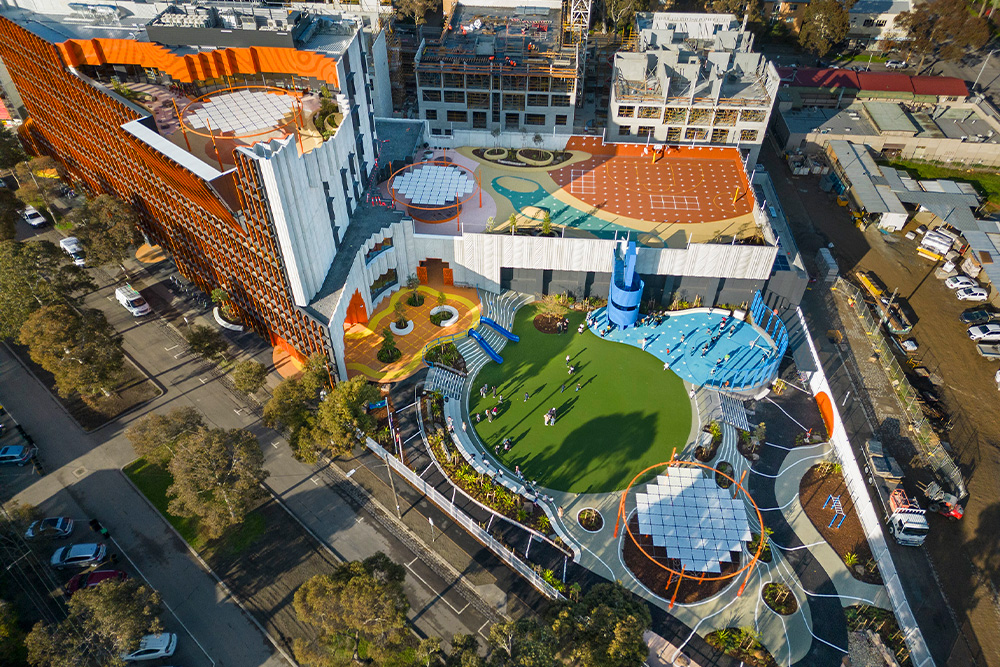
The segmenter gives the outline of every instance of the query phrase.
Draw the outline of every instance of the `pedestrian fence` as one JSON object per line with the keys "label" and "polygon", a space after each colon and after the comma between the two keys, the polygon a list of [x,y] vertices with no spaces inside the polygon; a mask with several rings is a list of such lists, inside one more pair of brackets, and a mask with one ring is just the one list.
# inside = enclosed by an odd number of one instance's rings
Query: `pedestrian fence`
{"label": "pedestrian fence", "polygon": [[862,471],[857,462],[836,402],[826,377],[817,351],[810,334],[801,308],[796,307],[796,312],[816,370],[806,373],[809,388],[814,397],[825,392],[833,413],[833,426],[830,430],[830,443],[841,466],[845,483],[875,559],[900,629],[904,636],[912,663],[917,667],[934,667],[935,663],[907,599],[897,570],[890,554],[879,514],[871,500]]}
{"label": "pedestrian fence", "polygon": [[968,496],[963,476],[931,427],[922,409],[919,394],[908,381],[906,374],[898,362],[889,342],[883,334],[881,328],[881,319],[875,316],[858,287],[838,276],[833,289],[846,295],[864,330],[874,350],[880,366],[886,374],[892,386],[898,402],[910,422],[918,450],[928,466],[939,472],[950,481],[956,495],[960,498]]}
{"label": "pedestrian fence", "polygon": [[369,449],[386,463],[407,482],[426,497],[460,526],[468,532],[478,541],[488,548],[506,564],[522,576],[541,593],[550,599],[563,599],[562,594],[551,585],[530,566],[497,540],[477,522],[467,515],[437,490],[371,438],[367,438],[366,443]]}

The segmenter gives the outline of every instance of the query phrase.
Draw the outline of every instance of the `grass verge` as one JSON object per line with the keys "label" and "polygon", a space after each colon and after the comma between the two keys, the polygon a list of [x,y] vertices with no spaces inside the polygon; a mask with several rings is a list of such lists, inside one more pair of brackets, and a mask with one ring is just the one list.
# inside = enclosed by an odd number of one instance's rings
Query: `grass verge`
{"label": "grass verge", "polygon": [[996,170],[988,171],[977,171],[969,169],[961,169],[948,167],[936,164],[898,160],[888,162],[889,166],[907,171],[911,176],[921,179],[946,179],[973,184],[982,195],[993,205],[1000,206],[1000,175]]}

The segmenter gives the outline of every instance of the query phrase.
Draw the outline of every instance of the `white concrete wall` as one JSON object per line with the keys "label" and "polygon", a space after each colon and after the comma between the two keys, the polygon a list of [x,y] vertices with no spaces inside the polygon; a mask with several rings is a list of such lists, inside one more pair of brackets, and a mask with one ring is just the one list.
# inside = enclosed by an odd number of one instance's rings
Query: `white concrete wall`
{"label": "white concrete wall", "polygon": [[376,117],[391,118],[393,114],[391,83],[388,60],[388,53],[386,39],[386,31],[382,30],[376,36],[372,44],[372,58],[374,65],[373,70],[369,72],[371,81],[374,112]]}
{"label": "white concrete wall", "polygon": [[571,128],[564,128],[566,133],[559,133],[554,131],[532,132],[515,132],[503,131],[495,138],[489,130],[454,130],[453,136],[431,135],[429,130],[425,130],[425,139],[432,148],[452,148],[468,146],[487,148],[497,146],[507,148],[534,148],[538,146],[534,141],[535,134],[539,134],[543,140],[539,147],[550,150],[564,150],[568,141],[572,135]]}

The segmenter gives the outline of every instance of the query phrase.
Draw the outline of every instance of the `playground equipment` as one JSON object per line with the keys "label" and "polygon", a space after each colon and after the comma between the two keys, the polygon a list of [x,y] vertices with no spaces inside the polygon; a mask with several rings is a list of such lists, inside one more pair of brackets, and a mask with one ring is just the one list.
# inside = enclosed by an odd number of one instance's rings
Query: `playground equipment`
{"label": "playground equipment", "polygon": [[499,364],[503,364],[503,359],[481,335],[474,329],[469,329],[467,335],[473,338],[490,358],[495,362]]}
{"label": "playground equipment", "polygon": [[822,509],[826,509],[829,504],[834,511],[834,515],[829,524],[828,523],[828,528],[840,528],[846,516],[843,509],[839,495],[835,496],[831,494],[824,503]]}
{"label": "playground equipment", "polygon": [[491,327],[507,339],[513,342],[519,342],[519,337],[500,325],[490,318],[486,317],[481,317],[479,322]]}

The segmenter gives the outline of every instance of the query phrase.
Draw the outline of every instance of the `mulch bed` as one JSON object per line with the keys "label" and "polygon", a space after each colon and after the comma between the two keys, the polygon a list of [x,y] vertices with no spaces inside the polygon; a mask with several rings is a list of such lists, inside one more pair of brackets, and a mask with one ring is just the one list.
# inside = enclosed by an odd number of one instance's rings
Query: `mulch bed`
{"label": "mulch bed", "polygon": [[586,530],[593,532],[599,531],[603,528],[604,522],[602,515],[596,510],[591,508],[587,508],[578,513],[577,520],[580,525]]}
{"label": "mulch bed", "polygon": [[31,359],[27,347],[8,342],[7,346],[34,375],[84,431],[91,432],[159,396],[163,393],[159,386],[145,375],[126,354],[122,380],[115,390],[112,396],[100,399],[95,406],[88,405],[77,393],[65,399],[56,392],[54,377]]}
{"label": "mulch bed", "polygon": [[541,332],[547,334],[552,334],[565,333],[565,330],[561,332],[558,328],[560,322],[567,322],[566,318],[546,313],[540,313],[533,318],[533,323],[536,329]]}
{"label": "mulch bed", "polygon": [[767,606],[776,613],[787,616],[795,612],[798,608],[798,602],[787,585],[779,583],[769,583],[764,586],[762,593],[762,598]]}
{"label": "mulch bed", "polygon": [[[799,497],[806,514],[822,537],[826,540],[842,560],[847,553],[852,552],[857,555],[859,566],[866,566],[873,556],[841,473],[832,472],[824,475],[819,466],[814,466],[805,473],[800,481]],[[828,527],[834,513],[829,506],[824,510],[823,505],[830,495],[839,496],[846,516],[840,528]],[[866,567],[863,574],[859,574],[853,567],[847,567],[854,578],[864,582],[879,585],[883,583],[881,576],[877,571],[873,572]]]}
{"label": "mulch bed", "polygon": [[[672,597],[677,586],[677,576],[670,582],[670,573],[652,562],[636,546],[631,537],[626,534],[623,540],[623,555],[625,565],[639,581],[655,594],[668,600]],[[702,582],[686,578],[682,580],[675,602],[689,604],[709,598],[733,583],[734,578],[710,580]],[[634,515],[629,524],[632,533],[642,546],[646,553],[654,556],[658,562],[680,573],[682,567],[679,560],[668,558],[665,548],[654,546],[651,537],[639,534],[638,518]],[[706,576],[715,577],[733,573],[739,569],[741,557],[734,553],[734,563],[722,563],[720,574],[711,573]]]}
{"label": "mulch bed", "polygon": [[475,148],[472,153],[477,157],[506,166],[550,169],[567,161],[572,158],[572,153],[564,151],[545,151],[553,153],[553,158],[551,162],[542,167],[535,165],[530,165],[517,159],[515,150],[508,151],[507,156],[499,160],[494,157],[489,157],[485,155],[486,151],[491,149]]}

